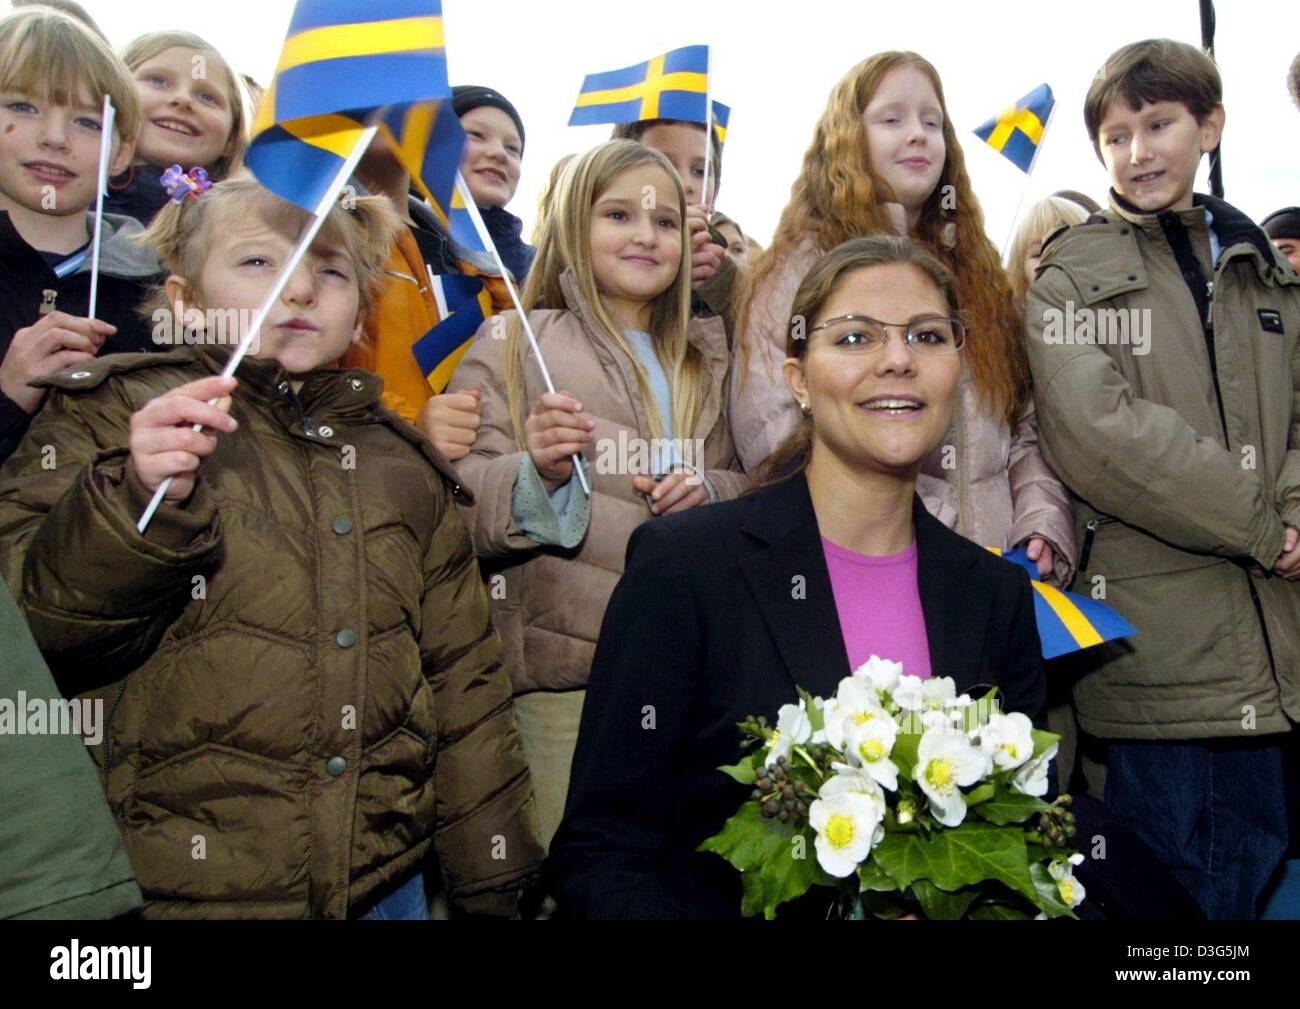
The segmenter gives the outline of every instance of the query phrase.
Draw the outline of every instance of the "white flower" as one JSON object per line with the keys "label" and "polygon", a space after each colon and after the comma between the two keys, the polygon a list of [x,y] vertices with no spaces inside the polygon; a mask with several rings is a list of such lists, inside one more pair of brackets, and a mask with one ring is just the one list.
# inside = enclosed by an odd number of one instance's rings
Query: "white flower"
{"label": "white flower", "polygon": [[1038,797],[1044,796],[1048,789],[1048,773],[1050,762],[1056,755],[1059,747],[1059,742],[1053,742],[1044,752],[1026,762],[1013,775],[1010,783],[1012,787],[1023,794]]}
{"label": "white flower", "polygon": [[881,786],[892,791],[897,791],[898,767],[890,758],[899,730],[898,724],[885,714],[862,721],[850,720],[845,723],[845,752],[852,764],[860,765],[865,772]]}
{"label": "white flower", "polygon": [[819,798],[809,807],[809,822],[816,833],[815,848],[819,864],[827,873],[838,878],[848,877],[868,856],[873,846],[883,834],[882,822],[885,812],[885,802],[878,786],[865,775],[851,777],[845,773],[831,778],[821,786]]}
{"label": "white flower", "polygon": [[893,721],[890,715],[880,706],[876,692],[869,680],[849,676],[840,682],[836,696],[828,701],[824,708],[826,740],[837,750],[843,751],[845,746],[845,728],[848,723],[864,724],[873,720]]}
{"label": "white flower", "polygon": [[869,680],[873,687],[878,691],[892,692],[897,684],[903,669],[902,663],[887,660],[873,654],[866,663],[862,664],[853,672],[853,676]]}
{"label": "white flower", "polygon": [[1009,714],[994,713],[980,730],[979,735],[980,746],[991,758],[996,768],[1003,770],[1018,768],[1032,757],[1034,746],[1032,734],[1032,722],[1026,715],[1017,712]]}
{"label": "white flower", "polygon": [[897,684],[891,695],[894,701],[905,710],[917,711],[923,707],[923,680],[916,676],[908,674],[900,674]]}
{"label": "white flower", "polygon": [[1084,857],[1080,852],[1070,856],[1068,864],[1055,861],[1051,862],[1048,866],[1049,873],[1056,882],[1062,902],[1068,907],[1073,908],[1082,903],[1086,895],[1086,890],[1073,874],[1072,866],[1083,863]]}
{"label": "white flower", "polygon": [[920,740],[915,775],[916,782],[930,800],[931,810],[936,820],[947,827],[956,827],[964,821],[967,803],[958,787],[972,785],[987,773],[988,760],[981,750],[975,747],[964,733],[940,729],[926,731]]}
{"label": "white flower", "polygon": [[779,709],[777,725],[770,740],[765,766],[771,766],[781,757],[788,757],[793,746],[808,742],[812,734],[811,724],[801,699],[800,704],[785,704]]}
{"label": "white flower", "polygon": [[955,681],[948,677],[933,677],[922,681],[921,689],[924,706],[930,708],[940,708],[955,701],[956,694]]}

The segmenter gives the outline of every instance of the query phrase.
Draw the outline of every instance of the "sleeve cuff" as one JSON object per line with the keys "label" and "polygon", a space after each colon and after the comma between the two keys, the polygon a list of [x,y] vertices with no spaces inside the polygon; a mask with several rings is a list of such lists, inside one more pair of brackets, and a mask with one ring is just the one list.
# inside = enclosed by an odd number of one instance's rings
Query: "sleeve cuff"
{"label": "sleeve cuff", "polygon": [[513,525],[523,534],[539,544],[571,548],[578,546],[585,535],[590,518],[591,509],[589,497],[579,489],[574,490],[574,480],[570,480],[549,495],[531,458],[524,452],[512,494],[511,508]]}

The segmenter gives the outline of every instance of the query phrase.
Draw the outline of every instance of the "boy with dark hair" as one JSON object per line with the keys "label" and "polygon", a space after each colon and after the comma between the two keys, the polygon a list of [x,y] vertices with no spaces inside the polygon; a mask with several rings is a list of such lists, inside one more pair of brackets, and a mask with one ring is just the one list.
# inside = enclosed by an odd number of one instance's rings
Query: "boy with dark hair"
{"label": "boy with dark hair", "polygon": [[1079,577],[1138,628],[1136,636],[1090,649],[1074,693],[1082,730],[1105,742],[1107,805],[1157,852],[1212,918],[1254,918],[1258,896],[1287,849],[1287,818],[1283,776],[1283,743],[1300,708],[1300,419],[1300,281],[1257,226],[1228,203],[1192,192],[1198,161],[1217,146],[1224,124],[1220,77],[1211,59],[1189,44],[1149,39],[1114,52],[1093,82],[1085,102],[1085,124],[1111,182],[1110,209],[1048,239],[1029,295],[1024,324],[1044,456],[1074,495],[1081,543]]}
{"label": "boy with dark hair", "polygon": [[147,286],[157,279],[159,267],[152,253],[130,240],[142,232],[134,221],[105,213],[101,239],[96,318],[88,318],[93,224],[104,98],[107,93],[116,109],[115,140],[110,149],[113,171],[121,171],[131,163],[141,116],[137,91],[129,71],[104,40],[71,16],[45,7],[29,7],[0,19],[0,462],[12,452],[46,395],[27,383],[101,353],[150,350],[149,327],[135,312]]}

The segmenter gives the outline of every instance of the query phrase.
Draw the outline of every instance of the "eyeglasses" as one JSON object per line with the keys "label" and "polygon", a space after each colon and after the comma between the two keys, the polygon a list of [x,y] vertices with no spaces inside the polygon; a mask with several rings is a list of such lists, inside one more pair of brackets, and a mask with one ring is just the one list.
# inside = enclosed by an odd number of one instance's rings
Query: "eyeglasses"
{"label": "eyeglasses", "polygon": [[890,324],[862,315],[847,315],[831,319],[810,329],[810,333],[826,329],[828,342],[833,346],[868,354],[878,351],[887,344],[889,329],[903,329],[905,346],[915,354],[925,356],[939,356],[955,354],[964,346],[969,327],[957,317],[924,317],[905,324]]}

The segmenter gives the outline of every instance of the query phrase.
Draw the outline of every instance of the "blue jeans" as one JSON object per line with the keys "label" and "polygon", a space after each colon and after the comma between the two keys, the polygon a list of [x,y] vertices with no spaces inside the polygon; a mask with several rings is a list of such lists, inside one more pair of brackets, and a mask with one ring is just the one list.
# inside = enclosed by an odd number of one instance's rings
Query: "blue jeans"
{"label": "blue jeans", "polygon": [[1212,919],[1256,919],[1258,898],[1286,852],[1288,840],[1287,805],[1282,747],[1277,736],[1258,742],[1211,740],[1200,743],[1173,743],[1108,741],[1105,804],[1154,851]]}
{"label": "blue jeans", "polygon": [[359,920],[428,920],[428,909],[423,880],[423,870],[417,869],[415,873],[393,891],[373,904],[369,909],[355,916]]}

